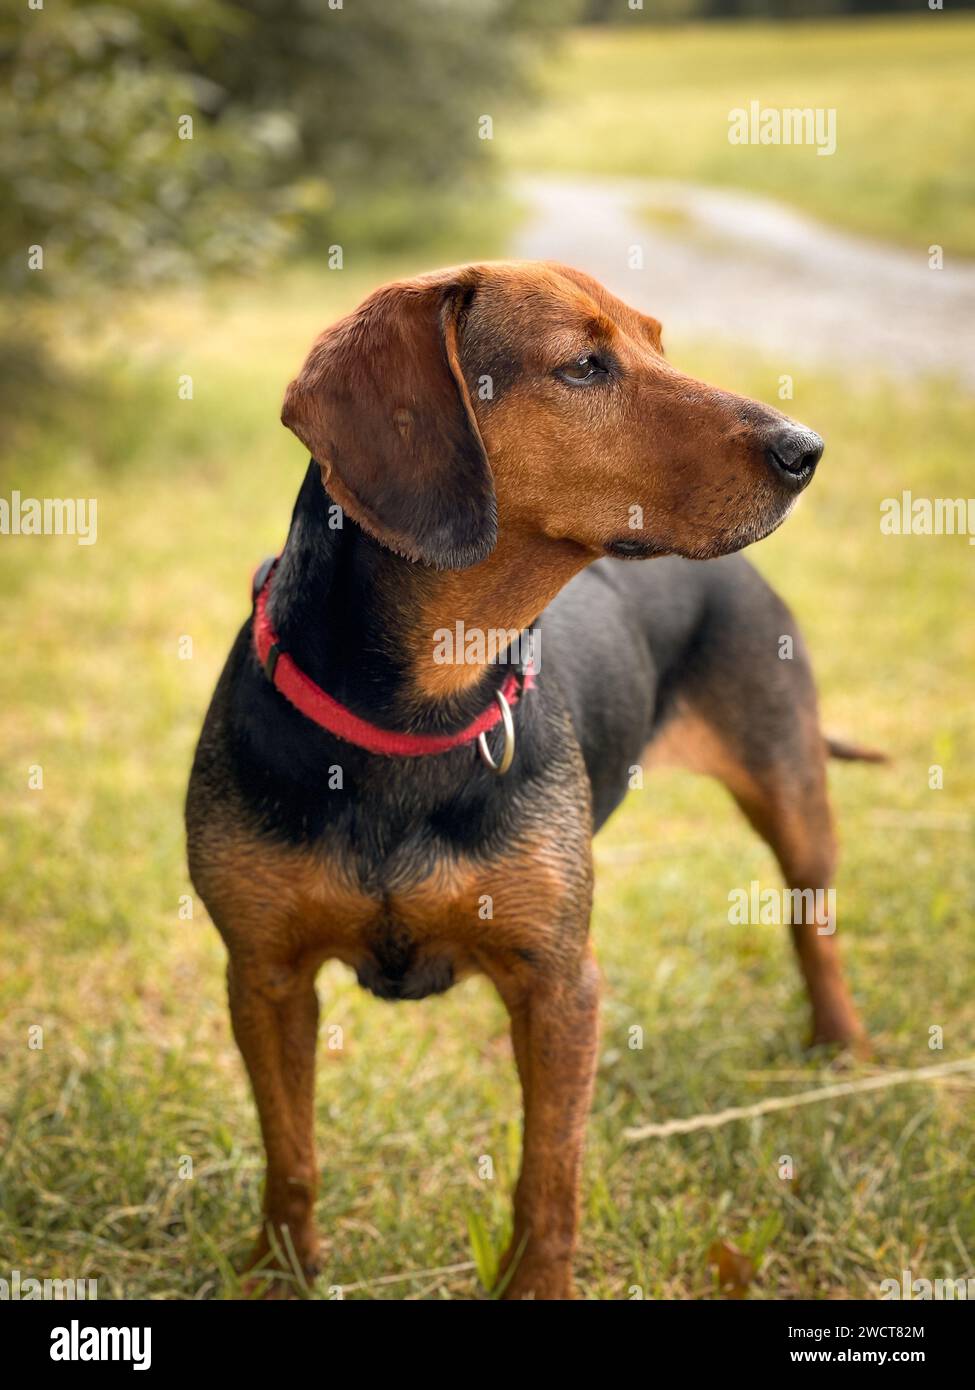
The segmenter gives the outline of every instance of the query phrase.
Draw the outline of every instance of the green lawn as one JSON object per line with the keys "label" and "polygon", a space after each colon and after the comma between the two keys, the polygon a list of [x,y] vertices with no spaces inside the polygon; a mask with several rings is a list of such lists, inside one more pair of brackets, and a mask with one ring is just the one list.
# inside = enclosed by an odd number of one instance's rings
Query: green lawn
{"label": "green lawn", "polygon": [[[281,543],[305,458],[276,420],[282,389],[317,329],[393,268],[379,263],[340,275],[307,272],[144,304],[138,319],[108,310],[109,339],[128,351],[105,359],[98,390],[52,403],[50,421],[20,436],[3,466],[1,491],[98,497],[98,544],[53,538],[0,540],[4,660],[0,667],[2,819],[0,1271],[98,1278],[100,1296],[226,1297],[257,1223],[261,1161],[256,1122],[225,1012],[221,946],[201,907],[189,922],[177,910],[187,891],[180,807],[192,749],[210,691],[246,605],[250,566]],[[728,891],[756,879],[774,882],[770,858],[716,786],[669,772],[633,794],[599,841],[595,940],[605,974],[604,1036],[586,1169],[579,1284],[585,1296],[620,1299],[636,1283],[650,1295],[705,1297],[713,1288],[706,1251],[720,1237],[762,1257],[753,1297],[875,1295],[880,1279],[975,1274],[972,1080],[912,1085],[693,1135],[627,1146],[622,1128],[808,1089],[828,1079],[827,1059],[803,1052],[806,1012],[783,930],[728,926]],[[800,613],[817,660],[828,728],[890,749],[891,768],[834,767],[832,781],[844,849],[837,899],[851,977],[884,1069],[975,1055],[975,880],[971,852],[975,743],[970,720],[972,552],[963,537],[882,537],[878,502],[901,488],[948,497],[969,492],[973,405],[937,388],[856,393],[841,379],[798,372],[794,412],[827,436],[828,458],[796,516],[753,555]],[[322,971],[323,1027],[318,1105],[326,1272],[320,1287],[359,1285],[348,1297],[474,1296],[478,1280],[469,1270],[397,1282],[370,1281],[471,1260],[468,1217],[500,1243],[517,1153],[517,1094],[503,1010],[485,982],[471,981],[437,1002],[389,1007],[363,994],[341,966]],[[683,353],[682,366],[773,402],[781,368],[746,355]],[[928,790],[928,766],[944,765],[945,789]],[[194,376],[194,401],[176,397],[181,373]],[[944,1052],[928,1051],[930,1026],[944,1027]],[[776,1176],[780,1155],[793,1156],[795,1180]],[[28,768],[43,766],[43,790],[28,790]],[[480,1156],[495,1158],[494,1180],[478,1178]],[[327,1047],[331,1024],[344,1029],[344,1050]],[[644,1028],[644,1050],[628,1049],[631,1025]],[[43,1026],[43,1050],[27,1046],[31,1026]],[[193,659],[178,659],[182,635],[193,637]]]}
{"label": "green lawn", "polygon": [[[784,24],[752,24],[579,30],[555,53],[541,80],[543,99],[533,113],[496,122],[496,142],[503,159],[520,170],[675,178],[735,186],[776,196],[835,224],[897,240],[924,251],[935,242],[954,254],[975,254],[975,170],[969,149],[975,116],[975,17],[930,12],[921,4],[917,18]],[[727,114],[754,101],[765,107],[836,108],[837,150],[826,158],[807,146],[731,145]]]}

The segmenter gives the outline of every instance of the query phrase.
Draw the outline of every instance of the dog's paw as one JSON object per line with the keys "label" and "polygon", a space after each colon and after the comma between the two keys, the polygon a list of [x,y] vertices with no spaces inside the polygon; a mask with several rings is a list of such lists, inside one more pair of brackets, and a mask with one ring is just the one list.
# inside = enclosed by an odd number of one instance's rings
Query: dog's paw
{"label": "dog's paw", "polygon": [[830,1064],[838,1070],[853,1064],[873,1060],[874,1051],[870,1038],[862,1029],[819,1029],[815,1030],[808,1046],[810,1050],[820,1049],[830,1054]]}
{"label": "dog's paw", "polygon": [[296,1238],[287,1227],[273,1227],[268,1225],[261,1233],[243,1269],[241,1287],[243,1298],[268,1300],[307,1297],[321,1268],[319,1244],[314,1232],[305,1231]]}
{"label": "dog's paw", "polygon": [[525,1248],[526,1241],[513,1241],[501,1261],[494,1297],[504,1301],[520,1301],[530,1299],[545,1301],[557,1301],[573,1299],[571,1256],[546,1258]]}
{"label": "dog's paw", "polygon": [[499,1296],[503,1301],[522,1301],[526,1300],[553,1301],[572,1300],[574,1296],[570,1270],[548,1266],[532,1267],[519,1265]]}

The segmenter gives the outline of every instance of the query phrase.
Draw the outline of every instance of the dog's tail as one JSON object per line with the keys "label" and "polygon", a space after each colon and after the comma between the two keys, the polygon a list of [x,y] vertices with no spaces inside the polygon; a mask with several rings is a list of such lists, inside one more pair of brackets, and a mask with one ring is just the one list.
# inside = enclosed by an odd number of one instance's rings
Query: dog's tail
{"label": "dog's tail", "polygon": [[825,736],[824,740],[826,745],[828,756],[839,760],[885,764],[890,761],[888,755],[884,752]]}

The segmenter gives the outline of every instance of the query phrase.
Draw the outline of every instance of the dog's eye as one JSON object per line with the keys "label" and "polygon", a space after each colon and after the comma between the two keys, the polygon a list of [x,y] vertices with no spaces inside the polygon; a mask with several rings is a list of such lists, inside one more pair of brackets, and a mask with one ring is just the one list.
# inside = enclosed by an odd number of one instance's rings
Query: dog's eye
{"label": "dog's eye", "polygon": [[596,355],[586,354],[567,364],[557,369],[555,374],[560,379],[573,386],[587,385],[606,376],[608,371]]}

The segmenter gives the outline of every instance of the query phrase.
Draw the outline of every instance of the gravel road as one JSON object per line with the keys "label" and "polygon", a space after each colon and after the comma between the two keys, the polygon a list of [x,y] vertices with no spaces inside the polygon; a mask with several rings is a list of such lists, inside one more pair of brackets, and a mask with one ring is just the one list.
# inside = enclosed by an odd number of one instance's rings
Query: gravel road
{"label": "gravel road", "polygon": [[[928,238],[914,250],[897,248],[833,230],[768,199],[735,191],[664,181],[631,181],[533,176],[517,179],[514,192],[528,213],[511,250],[516,257],[561,260],[588,271],[623,298],[661,319],[669,339],[716,338],[748,344],[781,359],[783,372],[798,364],[833,364],[870,376],[880,372],[904,379],[927,373],[955,379],[968,390],[975,390],[975,263],[960,260],[946,246],[944,270],[928,268]],[[632,246],[642,247],[643,269],[630,269],[629,258]]]}

